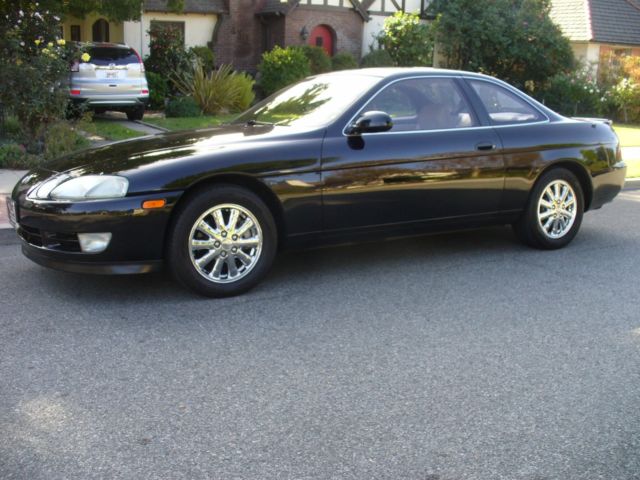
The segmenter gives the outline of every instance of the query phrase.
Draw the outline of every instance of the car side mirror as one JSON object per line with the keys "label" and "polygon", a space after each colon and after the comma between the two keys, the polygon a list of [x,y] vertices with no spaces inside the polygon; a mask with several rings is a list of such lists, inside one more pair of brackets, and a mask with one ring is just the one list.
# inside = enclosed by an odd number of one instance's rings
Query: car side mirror
{"label": "car side mirror", "polygon": [[393,122],[391,118],[387,113],[380,111],[368,111],[359,116],[349,127],[346,134],[355,136],[364,133],[373,133],[390,131],[393,126]]}

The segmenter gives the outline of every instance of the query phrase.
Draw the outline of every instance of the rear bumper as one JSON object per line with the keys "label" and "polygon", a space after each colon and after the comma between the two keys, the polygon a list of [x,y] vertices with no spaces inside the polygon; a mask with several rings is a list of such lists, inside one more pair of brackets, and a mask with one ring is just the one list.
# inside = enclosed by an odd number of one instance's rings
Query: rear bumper
{"label": "rear bumper", "polygon": [[593,189],[593,197],[590,205],[590,209],[598,209],[615,198],[624,186],[627,168],[625,162],[621,161],[612,166],[610,170],[593,175],[592,179]]}
{"label": "rear bumper", "polygon": [[142,107],[148,105],[149,101],[149,95],[125,96],[120,95],[116,96],[89,96],[75,95],[69,98],[76,105],[86,105],[93,108],[98,108],[102,107],[107,108],[121,108]]}

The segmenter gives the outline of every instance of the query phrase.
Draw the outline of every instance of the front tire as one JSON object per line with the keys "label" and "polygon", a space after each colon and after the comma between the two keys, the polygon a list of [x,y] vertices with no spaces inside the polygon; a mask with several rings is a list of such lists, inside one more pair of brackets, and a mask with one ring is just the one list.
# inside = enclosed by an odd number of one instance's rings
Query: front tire
{"label": "front tire", "polygon": [[267,273],[273,261],[277,247],[277,231],[272,214],[262,200],[249,190],[231,185],[214,185],[195,193],[180,209],[170,232],[167,248],[168,265],[177,280],[191,290],[208,297],[223,297],[237,295],[255,286]]}
{"label": "front tire", "polygon": [[536,183],[532,190],[525,210],[519,219],[513,226],[517,235],[522,242],[530,246],[541,249],[559,249],[570,243],[577,234],[581,224],[584,210],[584,196],[582,188],[575,175],[567,169],[561,168],[555,168],[543,174]]}

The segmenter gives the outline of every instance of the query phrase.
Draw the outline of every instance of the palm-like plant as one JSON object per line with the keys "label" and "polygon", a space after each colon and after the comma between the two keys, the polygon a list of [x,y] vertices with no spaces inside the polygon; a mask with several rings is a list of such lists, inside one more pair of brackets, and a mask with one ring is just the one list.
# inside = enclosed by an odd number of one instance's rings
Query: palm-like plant
{"label": "palm-like plant", "polygon": [[223,65],[218,69],[207,73],[199,60],[196,60],[192,69],[179,72],[172,72],[169,77],[181,94],[192,97],[204,113],[213,115],[224,112],[233,112],[245,110],[250,106],[255,97],[253,90],[254,80],[245,73],[235,72],[231,65]]}

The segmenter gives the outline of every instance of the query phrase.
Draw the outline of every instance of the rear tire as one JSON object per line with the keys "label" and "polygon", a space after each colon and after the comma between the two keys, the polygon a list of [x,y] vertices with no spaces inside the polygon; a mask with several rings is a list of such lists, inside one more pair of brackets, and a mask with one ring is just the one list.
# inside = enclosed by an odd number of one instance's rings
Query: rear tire
{"label": "rear tire", "polygon": [[261,199],[251,191],[237,186],[218,184],[200,190],[190,197],[178,210],[169,234],[166,253],[169,267],[176,279],[186,287],[202,295],[210,297],[223,297],[237,295],[254,287],[267,273],[275,256],[277,245],[277,229],[271,212]]}
{"label": "rear tire", "polygon": [[527,205],[519,220],[513,225],[515,233],[522,242],[535,248],[544,249],[559,249],[570,243],[577,234],[581,224],[584,210],[584,196],[582,188],[575,175],[567,169],[561,168],[555,168],[544,173],[538,180],[531,191]]}
{"label": "rear tire", "polygon": [[126,113],[128,120],[133,121],[142,120],[144,116],[145,111],[145,107],[141,106],[131,110],[127,110]]}

